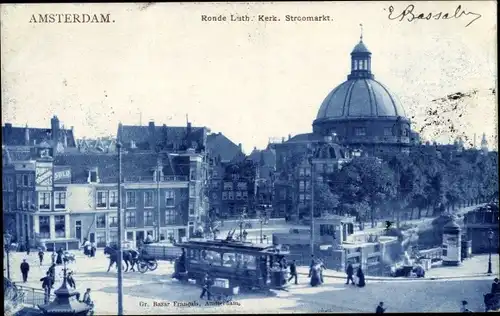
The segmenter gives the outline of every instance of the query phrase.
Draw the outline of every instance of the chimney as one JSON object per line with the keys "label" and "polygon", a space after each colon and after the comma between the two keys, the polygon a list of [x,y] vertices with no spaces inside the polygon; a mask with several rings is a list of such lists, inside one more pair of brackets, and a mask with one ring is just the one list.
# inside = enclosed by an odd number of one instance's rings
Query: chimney
{"label": "chimney", "polygon": [[291,134],[288,134],[288,140],[292,139],[291,138]]}
{"label": "chimney", "polygon": [[150,120],[149,124],[148,125],[149,144],[149,149],[151,150],[155,150],[155,136],[156,138],[155,131],[155,124],[153,120]]}
{"label": "chimney", "polygon": [[25,130],[25,145],[28,146],[29,146],[30,140],[29,133],[29,129],[26,123]]}
{"label": "chimney", "polygon": [[74,126],[70,126],[72,127],[70,128],[73,133],[74,127]]}
{"label": "chimney", "polygon": [[282,137],[282,143],[286,142],[285,141],[285,137]]}
{"label": "chimney", "polygon": [[52,140],[58,141],[59,137],[60,122],[59,120],[55,114],[51,120],[51,126]]}
{"label": "chimney", "polygon": [[240,151],[242,151],[242,145],[240,142],[238,145]]}

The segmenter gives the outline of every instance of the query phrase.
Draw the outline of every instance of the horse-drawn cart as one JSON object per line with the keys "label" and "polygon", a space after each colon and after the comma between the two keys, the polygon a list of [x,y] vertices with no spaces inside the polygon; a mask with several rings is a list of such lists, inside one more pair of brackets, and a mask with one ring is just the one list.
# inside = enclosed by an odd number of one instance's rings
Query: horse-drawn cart
{"label": "horse-drawn cart", "polygon": [[151,244],[144,244],[142,248],[148,255],[157,259],[158,260],[166,260],[172,262],[182,254],[181,249],[170,243],[153,243]]}

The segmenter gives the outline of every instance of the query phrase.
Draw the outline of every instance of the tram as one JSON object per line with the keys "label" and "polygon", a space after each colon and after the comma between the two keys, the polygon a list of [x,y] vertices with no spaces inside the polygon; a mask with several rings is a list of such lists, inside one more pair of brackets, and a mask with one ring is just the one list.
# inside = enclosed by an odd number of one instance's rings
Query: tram
{"label": "tram", "polygon": [[228,288],[231,293],[237,287],[237,291],[254,290],[285,289],[287,284],[287,268],[281,265],[282,259],[289,255],[289,251],[283,250],[278,246],[266,244],[255,244],[248,242],[229,240],[216,240],[193,239],[174,244],[180,248],[182,253],[180,257],[176,259],[173,277],[181,281],[195,280],[200,285],[207,272],[216,283],[224,283],[223,287]]}

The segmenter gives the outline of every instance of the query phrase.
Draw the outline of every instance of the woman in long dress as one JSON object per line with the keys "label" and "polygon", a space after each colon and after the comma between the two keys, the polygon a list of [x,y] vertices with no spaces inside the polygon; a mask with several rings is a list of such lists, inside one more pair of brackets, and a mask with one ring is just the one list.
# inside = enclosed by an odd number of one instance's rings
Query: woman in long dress
{"label": "woman in long dress", "polygon": [[311,274],[310,285],[313,287],[317,286],[321,284],[320,271],[320,266],[318,265],[314,265],[311,270]]}
{"label": "woman in long dress", "polygon": [[360,266],[357,271],[357,276],[358,280],[357,285],[359,287],[364,287],[366,285],[365,281],[365,277],[363,272]]}

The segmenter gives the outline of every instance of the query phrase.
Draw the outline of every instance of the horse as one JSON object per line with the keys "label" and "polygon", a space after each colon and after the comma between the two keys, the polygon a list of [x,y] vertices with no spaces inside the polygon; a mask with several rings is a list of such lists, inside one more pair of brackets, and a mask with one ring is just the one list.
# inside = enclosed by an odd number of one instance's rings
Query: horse
{"label": "horse", "polygon": [[[122,258],[126,266],[125,272],[127,272],[129,268],[129,262],[131,266],[131,271],[135,271],[134,269],[134,265],[138,258],[139,254],[136,250],[122,250]],[[118,254],[116,249],[108,246],[107,245],[104,249],[104,253],[105,255],[109,255],[110,263],[107,271],[108,273],[110,269],[113,264],[117,262],[117,258]]]}

